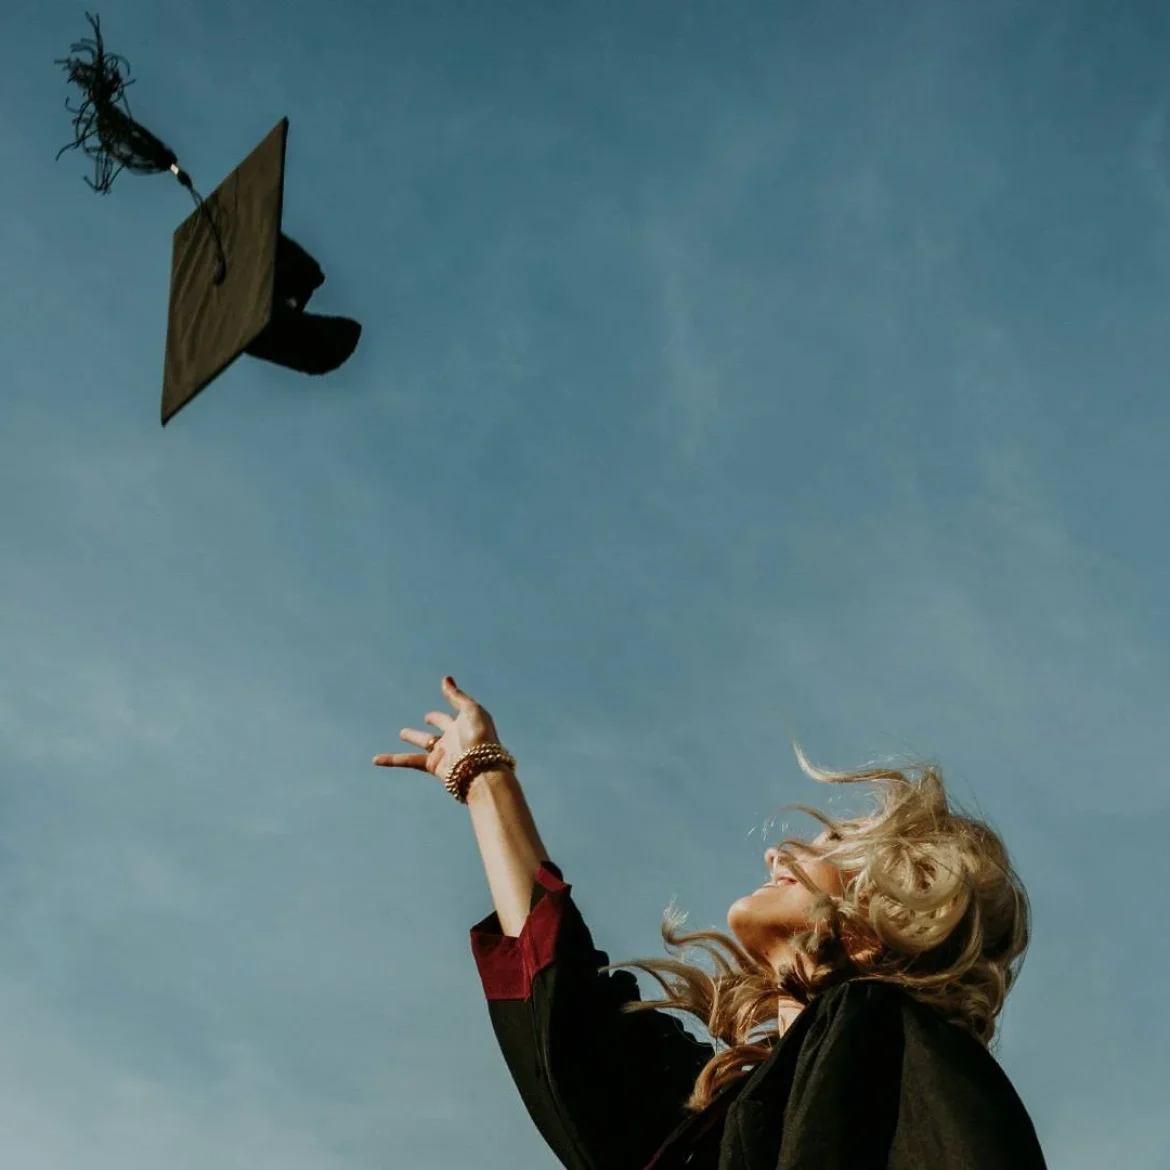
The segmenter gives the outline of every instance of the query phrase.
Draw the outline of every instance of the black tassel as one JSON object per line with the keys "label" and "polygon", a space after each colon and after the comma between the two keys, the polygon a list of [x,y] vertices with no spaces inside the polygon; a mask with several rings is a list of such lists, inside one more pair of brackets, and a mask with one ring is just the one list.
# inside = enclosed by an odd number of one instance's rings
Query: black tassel
{"label": "black tassel", "polygon": [[126,88],[135,83],[129,77],[130,64],[123,56],[105,52],[98,18],[86,13],[95,37],[74,44],[70,50],[75,55],[55,62],[63,67],[70,81],[82,90],[85,100],[76,108],[66,101],[66,109],[74,115],[75,140],[62,148],[57,157],[70,149],[80,149],[95,162],[95,180],[85,180],[96,191],[105,195],[122,169],[141,174],[161,173],[177,165],[177,157],[167,145],[133,119],[125,93]]}
{"label": "black tassel", "polygon": [[216,284],[221,283],[226,275],[226,260],[218,230],[206,204],[194,187],[191,178],[178,164],[177,156],[164,142],[133,118],[125,92],[134,82],[129,76],[130,66],[126,58],[105,51],[98,18],[86,12],[95,37],[72,44],[72,56],[55,61],[65,70],[69,81],[80,88],[85,98],[76,109],[66,100],[66,109],[74,115],[75,140],[58,151],[57,160],[69,149],[81,149],[95,164],[95,180],[84,179],[91,188],[101,194],[108,194],[116,177],[124,169],[136,174],[152,174],[170,171],[189,192],[212,233],[217,247],[219,262]]}

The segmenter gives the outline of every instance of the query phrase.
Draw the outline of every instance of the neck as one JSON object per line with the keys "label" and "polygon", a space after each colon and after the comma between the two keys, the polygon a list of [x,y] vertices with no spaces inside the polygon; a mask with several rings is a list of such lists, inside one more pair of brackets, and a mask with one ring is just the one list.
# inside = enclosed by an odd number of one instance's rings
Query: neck
{"label": "neck", "polygon": [[802,1005],[792,1000],[782,999],[779,1006],[779,1034],[783,1035],[804,1009]]}
{"label": "neck", "polygon": [[[787,995],[781,994],[779,1005],[779,1034],[783,1035],[788,1028],[802,1011],[804,1006]],[[791,952],[786,940],[783,946],[769,956],[778,977],[786,963],[791,960]]]}

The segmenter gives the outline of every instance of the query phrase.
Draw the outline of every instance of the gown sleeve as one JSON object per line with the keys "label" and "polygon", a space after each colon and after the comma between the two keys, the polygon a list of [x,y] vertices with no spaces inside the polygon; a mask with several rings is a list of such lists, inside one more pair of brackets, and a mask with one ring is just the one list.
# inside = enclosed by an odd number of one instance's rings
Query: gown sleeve
{"label": "gown sleeve", "polygon": [[1010,1082],[989,1052],[976,1040],[897,989],[875,982],[851,982],[829,994],[800,1052],[785,1114],[778,1170],[919,1170],[922,1166],[964,1170],[1045,1170],[1044,1159],[1030,1118]]}
{"label": "gown sleeve", "polygon": [[503,1055],[528,1112],[549,1146],[568,1170],[641,1170],[670,1131],[685,1117],[683,1105],[713,1049],[690,1036],[678,1020],[657,1009],[621,1014],[620,1005],[640,998],[636,977],[629,971],[598,973],[609,957],[597,949],[558,867],[546,860],[535,877],[531,910],[518,938],[505,936],[494,912],[471,930],[472,949],[487,999],[491,1022]]}

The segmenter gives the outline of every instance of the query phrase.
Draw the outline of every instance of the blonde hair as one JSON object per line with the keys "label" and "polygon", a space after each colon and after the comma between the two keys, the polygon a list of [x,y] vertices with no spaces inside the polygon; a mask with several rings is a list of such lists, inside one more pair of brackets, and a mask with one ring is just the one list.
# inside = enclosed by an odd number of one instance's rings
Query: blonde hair
{"label": "blonde hair", "polygon": [[629,1003],[622,1010],[676,1009],[700,1019],[715,1042],[717,1051],[701,1071],[685,1108],[699,1112],[726,1084],[739,1079],[768,1056],[779,1037],[779,1006],[785,998],[806,1006],[837,984],[858,978],[894,983],[988,1046],[1007,995],[1018,975],[1031,933],[1028,897],[999,836],[986,824],[952,807],[938,765],[922,763],[835,773],[814,767],[794,741],[798,764],[810,779],[832,784],[872,783],[876,799],[868,815],[837,818],[805,805],[785,806],[811,815],[830,831],[823,858],[841,867],[845,881],[841,896],[826,895],[813,884],[787,847],[801,842],[787,838],[776,849],[799,881],[818,894],[809,916],[809,929],[790,939],[790,957],[776,970],[718,930],[684,933],[668,912],[661,929],[667,950],[677,954],[696,947],[713,959],[716,974],[678,958],[632,960],[601,967],[602,971],[632,966],[654,977],[667,998]]}

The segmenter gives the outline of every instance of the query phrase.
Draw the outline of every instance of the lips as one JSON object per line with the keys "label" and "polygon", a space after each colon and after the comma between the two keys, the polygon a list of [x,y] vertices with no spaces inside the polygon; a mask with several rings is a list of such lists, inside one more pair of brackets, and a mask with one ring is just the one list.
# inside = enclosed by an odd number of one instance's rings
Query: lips
{"label": "lips", "polygon": [[785,877],[778,878],[760,887],[756,892],[788,885],[794,885],[799,884],[792,878]]}

